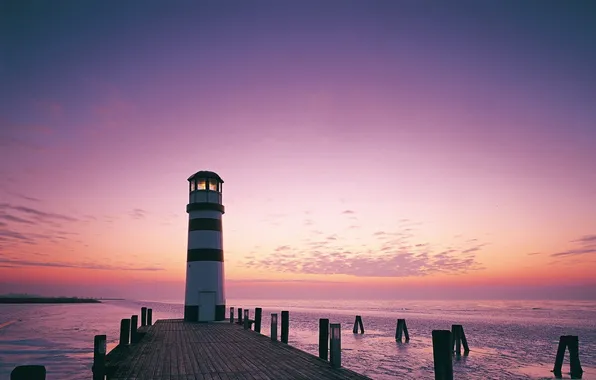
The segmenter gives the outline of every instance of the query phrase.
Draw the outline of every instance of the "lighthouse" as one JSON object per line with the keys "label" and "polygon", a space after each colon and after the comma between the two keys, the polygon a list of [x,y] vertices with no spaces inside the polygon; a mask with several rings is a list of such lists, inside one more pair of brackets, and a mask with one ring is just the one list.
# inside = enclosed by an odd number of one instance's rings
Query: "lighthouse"
{"label": "lighthouse", "polygon": [[222,186],[224,182],[218,174],[210,171],[200,171],[188,178],[189,184],[189,202],[187,206],[187,211],[189,218],[185,297],[184,320],[204,322],[225,320],[224,266],[222,230],[222,217],[224,210],[222,203]]}

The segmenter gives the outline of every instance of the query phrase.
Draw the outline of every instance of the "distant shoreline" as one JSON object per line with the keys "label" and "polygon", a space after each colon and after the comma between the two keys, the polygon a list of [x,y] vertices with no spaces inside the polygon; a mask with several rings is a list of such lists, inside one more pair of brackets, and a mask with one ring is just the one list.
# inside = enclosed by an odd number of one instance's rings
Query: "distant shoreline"
{"label": "distant shoreline", "polygon": [[102,302],[96,299],[86,298],[58,297],[0,297],[0,304],[66,304],[89,303],[100,303]]}

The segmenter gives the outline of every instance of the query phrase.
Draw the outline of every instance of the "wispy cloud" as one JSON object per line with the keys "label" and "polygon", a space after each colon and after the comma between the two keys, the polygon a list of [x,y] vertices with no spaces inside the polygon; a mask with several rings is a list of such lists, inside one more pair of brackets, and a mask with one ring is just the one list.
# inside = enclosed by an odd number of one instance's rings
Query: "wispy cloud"
{"label": "wispy cloud", "polygon": [[585,235],[570,242],[575,243],[576,247],[567,250],[554,253],[550,254],[550,256],[555,257],[564,257],[583,256],[592,254],[596,252],[596,234],[592,234],[588,235]]}
{"label": "wispy cloud", "polygon": [[99,270],[112,270],[135,271],[160,271],[164,268],[147,266],[146,267],[118,266],[101,264],[91,263],[76,263],[54,262],[50,261],[46,262],[27,260],[19,260],[8,258],[4,258],[0,257],[0,263],[14,267],[47,267],[70,268],[90,269]]}
{"label": "wispy cloud", "polygon": [[144,219],[145,219],[148,213],[144,210],[139,208],[135,208],[129,212],[130,217],[137,220]]}
{"label": "wispy cloud", "polygon": [[425,276],[435,273],[457,274],[482,269],[481,265],[476,261],[476,255],[485,244],[477,244],[473,246],[465,246],[455,249],[448,249],[437,252],[433,251],[428,243],[418,243],[406,242],[412,233],[400,231],[389,233],[384,232],[375,236],[386,238],[380,248],[374,249],[348,250],[333,246],[337,237],[333,235],[327,236],[322,240],[305,241],[303,245],[296,247],[284,246],[284,254],[280,255],[277,250],[264,258],[257,259],[253,258],[244,265],[277,272],[312,274],[342,274],[363,277],[396,277]]}
{"label": "wispy cloud", "polygon": [[0,203],[0,210],[16,212],[27,215],[34,216],[42,221],[77,221],[78,219],[74,217],[62,214],[50,212],[46,212],[39,209],[18,205],[14,205],[7,203]]}
{"label": "wispy cloud", "polygon": [[349,214],[347,215],[355,214],[355,211],[351,210],[347,209],[349,210],[346,210],[342,211],[342,214]]}

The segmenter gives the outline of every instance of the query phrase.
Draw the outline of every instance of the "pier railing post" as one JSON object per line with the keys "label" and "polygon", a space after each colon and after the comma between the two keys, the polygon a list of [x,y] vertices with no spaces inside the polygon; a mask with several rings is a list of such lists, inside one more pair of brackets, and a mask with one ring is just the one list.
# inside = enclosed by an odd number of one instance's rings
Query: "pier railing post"
{"label": "pier railing post", "polygon": [[258,333],[262,332],[261,331],[262,310],[262,309],[263,308],[255,308],[255,317],[254,321],[255,321],[254,327],[254,331]]}
{"label": "pier railing post", "polygon": [[329,319],[319,319],[319,358],[320,358],[326,361],[328,360],[329,348]]}
{"label": "pier railing post", "polygon": [[287,344],[288,342],[289,330],[289,311],[282,311],[281,314],[281,342]]}
{"label": "pier railing post", "polygon": [[130,341],[130,330],[131,320],[129,319],[122,319],[121,322],[120,326],[119,343],[120,346],[124,346],[129,345]]}
{"label": "pier railing post", "polygon": [[230,307],[230,323],[233,324],[234,322],[234,307]]}
{"label": "pier railing post", "polygon": [[461,346],[463,345],[465,355],[469,352],[469,348],[462,325],[452,325],[452,330],[451,328],[452,336],[451,349],[455,352],[457,356],[461,356]]}
{"label": "pier railing post", "polygon": [[150,326],[152,325],[152,308],[148,308],[147,311],[147,325]]}
{"label": "pier railing post", "polygon": [[364,332],[363,324],[361,315],[360,317],[358,314],[355,319],[353,330],[353,334],[357,334],[360,329],[362,335]]}
{"label": "pier railing post", "polygon": [[332,367],[337,368],[341,368],[341,324],[336,323],[334,324],[330,324],[330,360]]}
{"label": "pier railing post", "polygon": [[271,316],[271,331],[270,333],[272,342],[273,341],[277,341],[277,321],[278,317],[277,313],[272,313]]}
{"label": "pier railing post", "polygon": [[435,380],[453,380],[452,353],[452,333],[448,330],[433,330],[432,333],[433,355],[434,362]]}
{"label": "pier railing post", "polygon": [[105,367],[106,345],[106,335],[96,335],[94,338],[93,364],[92,368],[93,376],[93,380],[104,380],[105,374]]}
{"label": "pier railing post", "polygon": [[134,344],[138,342],[138,336],[137,332],[138,324],[138,317],[137,315],[133,315],[132,317],[131,315],[130,334],[130,340],[131,344]]}
{"label": "pier railing post", "polygon": [[141,326],[146,326],[147,322],[147,309],[146,307],[142,307],[141,310]]}
{"label": "pier railing post", "polygon": [[237,323],[240,324],[242,324],[242,313],[243,309],[242,308],[238,308],[238,316],[237,320],[238,319]]}
{"label": "pier railing post", "polygon": [[10,376],[10,380],[46,380],[46,371],[45,366],[41,365],[21,365],[23,366],[18,366],[13,369]]}
{"label": "pier railing post", "polygon": [[248,330],[250,327],[250,320],[249,309],[244,309],[244,322],[243,326],[245,330]]}

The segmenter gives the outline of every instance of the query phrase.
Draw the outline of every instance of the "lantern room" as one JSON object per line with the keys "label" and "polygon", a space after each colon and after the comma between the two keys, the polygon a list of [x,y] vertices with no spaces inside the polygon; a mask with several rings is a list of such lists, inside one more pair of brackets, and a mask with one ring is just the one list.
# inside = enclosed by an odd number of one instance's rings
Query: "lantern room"
{"label": "lantern room", "polygon": [[189,184],[189,203],[201,203],[205,202],[222,204],[222,187],[224,182],[218,174],[210,171],[200,171],[188,178]]}

